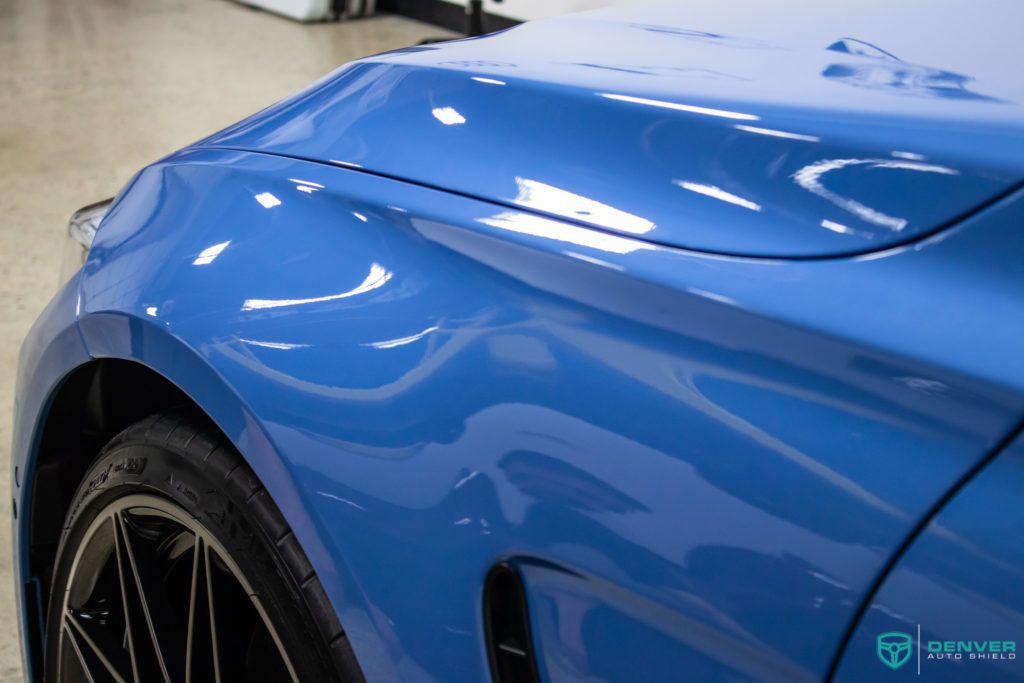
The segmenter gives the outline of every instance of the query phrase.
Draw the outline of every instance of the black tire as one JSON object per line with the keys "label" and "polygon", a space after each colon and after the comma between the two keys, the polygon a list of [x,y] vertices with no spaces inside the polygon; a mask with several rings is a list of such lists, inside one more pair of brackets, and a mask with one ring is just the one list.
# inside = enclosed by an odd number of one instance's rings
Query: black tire
{"label": "black tire", "polygon": [[[191,682],[207,679],[200,669],[202,647],[208,648],[206,662],[216,662],[222,679],[279,680],[282,671],[300,681],[338,681],[360,683],[364,680],[339,620],[304,552],[266,490],[230,443],[204,417],[177,410],[156,414],[129,427],[103,448],[74,495],[65,523],[55,564],[47,617],[45,681],[86,680],[79,667],[98,679],[127,671],[126,680],[151,678],[129,663],[153,653],[163,677],[180,678],[189,667]],[[251,592],[251,613],[231,608]],[[186,623],[187,657],[181,636],[173,632]],[[182,591],[191,581],[191,592],[185,592],[185,617],[181,616]],[[125,651],[105,656],[112,642]],[[94,596],[107,584],[112,598]],[[151,577],[175,577],[190,569],[190,580]],[[132,630],[148,628],[149,642]],[[97,623],[108,630],[89,638]],[[97,604],[106,604],[107,612],[95,617]],[[110,607],[120,594],[122,609]],[[204,624],[214,624],[212,633],[203,633]],[[147,642],[162,643],[144,651]],[[241,655],[245,662],[226,662]],[[120,574],[128,566],[135,574]]]}

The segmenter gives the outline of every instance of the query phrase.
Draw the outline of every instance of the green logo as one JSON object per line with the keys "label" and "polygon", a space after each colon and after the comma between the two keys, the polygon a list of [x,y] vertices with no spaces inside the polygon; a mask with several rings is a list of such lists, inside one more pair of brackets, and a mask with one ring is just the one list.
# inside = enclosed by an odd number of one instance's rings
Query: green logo
{"label": "green logo", "polygon": [[883,633],[877,636],[876,645],[876,653],[881,662],[891,669],[895,670],[901,667],[911,658],[912,636],[906,633],[893,631]]}

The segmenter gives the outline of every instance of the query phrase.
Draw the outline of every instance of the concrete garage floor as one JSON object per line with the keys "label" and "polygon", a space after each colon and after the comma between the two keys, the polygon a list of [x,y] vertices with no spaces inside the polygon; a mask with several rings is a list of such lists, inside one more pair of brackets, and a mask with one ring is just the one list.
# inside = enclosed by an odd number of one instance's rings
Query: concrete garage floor
{"label": "concrete garage floor", "polygon": [[[303,25],[223,0],[1,0],[0,5],[0,501],[9,499],[11,420],[17,351],[30,325],[55,290],[67,218],[76,208],[114,194],[139,167],[264,107],[306,85],[342,63],[361,56],[414,43],[424,37],[447,35],[442,30],[403,18],[384,16],[346,23]],[[0,683],[22,679],[14,603],[10,545],[10,505],[0,505]]]}

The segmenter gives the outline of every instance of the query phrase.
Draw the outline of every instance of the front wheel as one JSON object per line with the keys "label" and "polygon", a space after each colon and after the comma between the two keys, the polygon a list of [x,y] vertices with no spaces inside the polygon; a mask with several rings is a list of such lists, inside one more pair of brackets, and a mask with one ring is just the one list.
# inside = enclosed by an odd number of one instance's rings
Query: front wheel
{"label": "front wheel", "polygon": [[104,448],[79,487],[67,517],[55,566],[47,620],[45,675],[46,681],[148,681],[226,683],[230,681],[363,681],[355,659],[317,577],[275,504],[236,451],[205,420],[173,411],[153,416],[127,429]]}

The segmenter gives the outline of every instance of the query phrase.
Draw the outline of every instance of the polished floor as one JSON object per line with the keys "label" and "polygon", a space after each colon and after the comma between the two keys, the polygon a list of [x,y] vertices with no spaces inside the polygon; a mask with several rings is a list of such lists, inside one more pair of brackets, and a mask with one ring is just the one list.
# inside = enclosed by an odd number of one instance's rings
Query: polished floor
{"label": "polished floor", "polygon": [[[423,37],[445,35],[441,30],[402,18],[385,16],[345,23],[302,25],[224,0],[0,0],[0,501],[9,497],[9,448],[17,350],[33,320],[55,290],[66,219],[75,208],[114,194],[138,168],[281,98],[352,58],[414,43]],[[0,507],[0,683],[22,679],[12,588],[9,505]]]}

